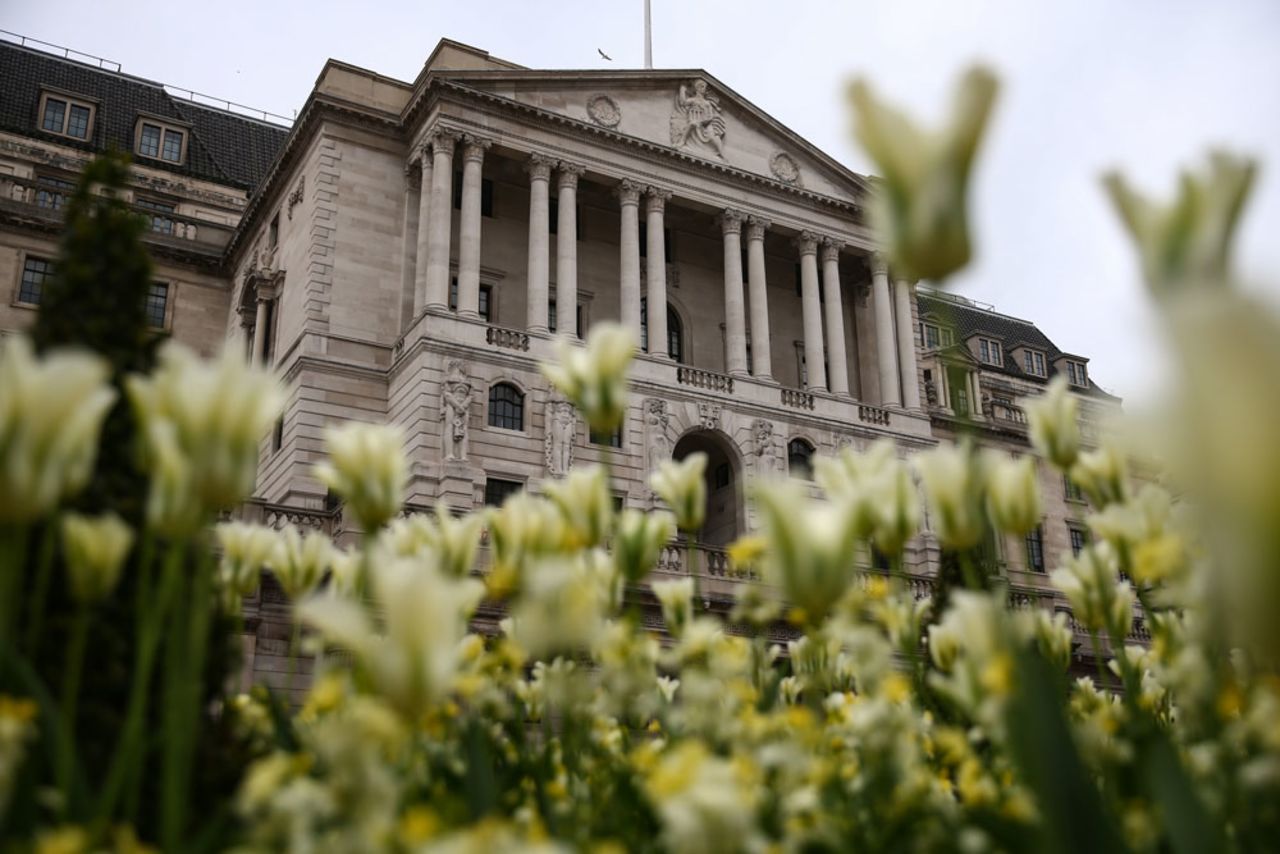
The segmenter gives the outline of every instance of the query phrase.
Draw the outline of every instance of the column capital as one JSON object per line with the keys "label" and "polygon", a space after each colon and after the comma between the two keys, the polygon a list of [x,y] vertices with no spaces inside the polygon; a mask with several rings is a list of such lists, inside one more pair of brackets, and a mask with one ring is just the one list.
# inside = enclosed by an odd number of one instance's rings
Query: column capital
{"label": "column capital", "polygon": [[452,155],[462,134],[449,128],[437,128],[429,133],[428,140],[434,152]]}
{"label": "column capital", "polygon": [[801,256],[812,255],[816,254],[818,241],[820,240],[820,236],[814,232],[806,231],[802,231],[793,239],[793,243],[797,248]]}
{"label": "column capital", "polygon": [[840,251],[843,246],[843,242],[829,236],[821,238],[820,243],[820,258],[823,263],[831,261],[838,261]]}
{"label": "column capital", "polygon": [[409,155],[406,161],[406,173],[412,168],[419,168],[430,161],[430,137],[424,139],[410,149]]}
{"label": "column capital", "polygon": [[887,261],[881,252],[873,252],[869,257],[869,263],[873,275],[883,275],[887,276],[888,272],[888,266]]}
{"label": "column capital", "polygon": [[622,179],[615,189],[615,193],[623,205],[638,205],[640,196],[644,188],[643,185],[629,179]]}
{"label": "column capital", "polygon": [[772,222],[759,216],[752,215],[747,217],[746,222],[746,236],[748,240],[763,240],[764,234],[768,229],[772,227]]}
{"label": "column capital", "polygon": [[535,152],[530,154],[525,166],[525,170],[530,176],[531,181],[549,181],[551,171],[557,161],[553,158],[543,154]]}
{"label": "column capital", "polygon": [[672,192],[655,186],[647,186],[645,189],[645,205],[646,213],[658,212],[660,213],[664,211],[666,202],[672,197]]}
{"label": "column capital", "polygon": [[561,189],[576,189],[580,178],[586,171],[585,167],[579,164],[561,160],[556,164],[558,172],[558,187]]}
{"label": "column capital", "polygon": [[734,234],[740,234],[743,223],[747,220],[747,216],[744,212],[733,209],[724,209],[718,217],[723,235]]}
{"label": "column capital", "polygon": [[463,156],[465,161],[483,162],[484,153],[492,144],[492,140],[479,136],[467,133],[462,135],[461,139],[463,143]]}

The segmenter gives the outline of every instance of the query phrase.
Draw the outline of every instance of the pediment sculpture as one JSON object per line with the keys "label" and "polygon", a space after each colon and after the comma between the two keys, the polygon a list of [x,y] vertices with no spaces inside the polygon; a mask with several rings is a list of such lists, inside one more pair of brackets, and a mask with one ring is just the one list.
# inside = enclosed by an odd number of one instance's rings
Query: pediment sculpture
{"label": "pediment sculpture", "polygon": [[726,125],[719,100],[715,95],[708,93],[706,81],[698,79],[688,83],[680,84],[676,99],[676,105],[670,120],[671,144],[677,148],[688,147],[692,141],[710,146],[721,159],[725,159],[724,148]]}

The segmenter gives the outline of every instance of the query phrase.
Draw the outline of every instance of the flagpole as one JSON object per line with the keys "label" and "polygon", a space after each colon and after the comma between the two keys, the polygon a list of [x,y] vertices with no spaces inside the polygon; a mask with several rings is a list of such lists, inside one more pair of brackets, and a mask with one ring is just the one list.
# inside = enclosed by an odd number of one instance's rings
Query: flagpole
{"label": "flagpole", "polygon": [[652,54],[652,39],[651,16],[651,0],[644,0],[644,69],[653,69]]}

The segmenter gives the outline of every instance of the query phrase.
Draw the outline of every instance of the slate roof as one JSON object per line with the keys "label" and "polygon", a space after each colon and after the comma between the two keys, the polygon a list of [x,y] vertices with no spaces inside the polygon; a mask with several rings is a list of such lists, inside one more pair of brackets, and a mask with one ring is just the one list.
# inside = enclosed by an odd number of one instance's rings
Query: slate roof
{"label": "slate roof", "polygon": [[[1050,379],[1057,373],[1052,363],[1060,356],[1067,355],[1082,361],[1088,360],[1062,350],[1031,322],[999,313],[957,298],[932,295],[920,288],[917,293],[919,315],[953,331],[957,346],[966,346],[964,342],[973,335],[980,335],[1000,340],[1005,354],[1003,368],[983,363],[982,370],[1002,373],[1038,383],[1046,382],[1045,378],[1026,373],[1020,361],[1009,354],[1020,345],[1044,352]],[[1090,379],[1090,392],[1095,396],[1115,399]]]}
{"label": "slate roof", "polygon": [[[182,166],[148,158],[147,165],[252,191],[260,184],[289,133],[289,128],[184,100],[168,93],[159,83],[63,58],[0,40],[0,129],[91,151],[104,151],[113,146],[127,152],[132,152],[136,122],[142,112],[190,126],[187,159]],[[98,108],[90,140],[81,141],[41,131],[37,114],[43,85],[97,102]]]}

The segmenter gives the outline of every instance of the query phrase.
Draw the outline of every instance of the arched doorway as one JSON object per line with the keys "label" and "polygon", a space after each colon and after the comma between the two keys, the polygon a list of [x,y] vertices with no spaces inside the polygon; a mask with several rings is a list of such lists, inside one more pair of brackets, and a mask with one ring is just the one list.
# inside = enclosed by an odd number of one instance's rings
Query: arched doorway
{"label": "arched doorway", "polygon": [[741,458],[731,441],[722,434],[712,430],[698,429],[685,434],[675,444],[672,455],[673,459],[680,460],[695,452],[706,453],[708,460],[704,477],[707,489],[707,506],[704,524],[698,535],[698,543],[715,547],[723,547],[734,541],[745,529],[745,523]]}

